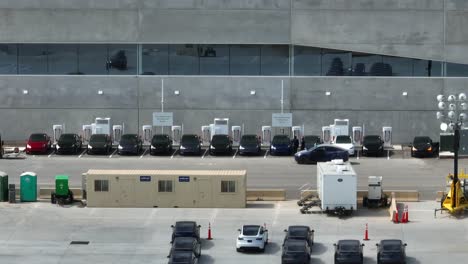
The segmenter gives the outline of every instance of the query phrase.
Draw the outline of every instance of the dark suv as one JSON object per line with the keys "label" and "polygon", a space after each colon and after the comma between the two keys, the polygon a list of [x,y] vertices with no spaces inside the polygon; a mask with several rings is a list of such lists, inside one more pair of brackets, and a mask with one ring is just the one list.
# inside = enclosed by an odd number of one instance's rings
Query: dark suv
{"label": "dark suv", "polygon": [[172,140],[168,135],[164,134],[157,134],[152,137],[150,148],[150,153],[151,155],[162,154],[167,154],[172,152],[173,150],[172,144]]}
{"label": "dark suv", "polygon": [[198,225],[195,221],[179,221],[170,227],[173,229],[171,243],[173,243],[175,238],[180,237],[193,237],[200,241],[200,227],[202,226]]}
{"label": "dark suv", "polygon": [[76,134],[62,134],[58,140],[58,141],[55,147],[58,154],[70,153],[77,154],[82,148],[82,141],[80,136]]}
{"label": "dark suv", "polygon": [[209,148],[209,153],[210,155],[221,154],[226,154],[228,155],[232,153],[232,142],[229,136],[227,135],[223,135],[217,134],[219,135],[213,135]]}
{"label": "dark suv", "polygon": [[345,263],[344,264],[363,264],[363,250],[364,244],[361,244],[359,240],[339,240],[338,243],[334,244],[335,248],[334,261],[335,264]]}
{"label": "dark suv", "polygon": [[109,154],[112,149],[112,141],[109,135],[105,134],[92,134],[90,138],[87,149],[87,153],[90,154],[98,154],[100,153],[105,154]]}

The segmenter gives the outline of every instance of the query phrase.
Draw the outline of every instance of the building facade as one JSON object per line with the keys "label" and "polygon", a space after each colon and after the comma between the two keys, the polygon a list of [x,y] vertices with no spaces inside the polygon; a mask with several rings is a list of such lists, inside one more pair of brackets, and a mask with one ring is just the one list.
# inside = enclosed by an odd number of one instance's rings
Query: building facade
{"label": "building facade", "polygon": [[[439,132],[439,123],[435,118],[437,94],[467,92],[468,80],[468,2],[461,0],[358,0],[354,1],[310,0],[126,0],[39,1],[0,1],[0,130],[5,140],[23,140],[32,132],[43,131],[51,133],[53,124],[65,124],[67,132],[80,132],[83,125],[92,123],[95,117],[111,117],[114,124],[125,124],[125,133],[141,132],[141,125],[152,124],[152,113],[161,110],[162,79],[164,83],[164,111],[174,112],[174,125],[183,125],[185,133],[200,133],[201,126],[210,124],[215,117],[229,117],[231,125],[243,125],[246,133],[260,133],[261,125],[271,125],[271,114],[283,110],[293,114],[293,125],[304,126],[305,134],[320,134],[321,127],[332,123],[334,118],[349,118],[351,125],[364,125],[368,134],[381,133],[382,126],[393,126],[393,142],[406,144],[416,135],[428,135],[436,139]],[[282,85],[284,101],[281,105]]]}

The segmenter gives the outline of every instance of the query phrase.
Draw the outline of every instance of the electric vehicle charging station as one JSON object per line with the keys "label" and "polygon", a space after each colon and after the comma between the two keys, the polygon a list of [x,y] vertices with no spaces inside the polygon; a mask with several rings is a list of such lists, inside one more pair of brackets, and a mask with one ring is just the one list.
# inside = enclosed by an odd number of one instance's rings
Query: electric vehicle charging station
{"label": "electric vehicle charging station", "polygon": [[172,126],[171,129],[172,135],[173,145],[177,145],[176,146],[180,145],[180,143],[182,135],[182,127],[180,126]]}
{"label": "electric vehicle charging station", "polygon": [[330,126],[323,126],[322,129],[322,140],[324,144],[330,144],[332,141],[332,130]]}
{"label": "electric vehicle charging station", "polygon": [[229,118],[214,118],[214,121],[212,125],[210,141],[213,136],[213,135],[218,134],[225,135],[229,135]]}
{"label": "electric vehicle charging station", "polygon": [[201,127],[202,135],[202,145],[206,146],[210,144],[211,138],[211,126],[209,125],[207,126],[203,126]]}
{"label": "electric vehicle charging station", "polygon": [[92,129],[93,129],[92,133],[95,134],[106,134],[110,136],[111,134],[111,118],[108,117],[104,118],[99,117],[95,118],[95,123],[92,124]]}
{"label": "electric vehicle charging station", "polygon": [[392,148],[392,127],[382,127],[382,138],[384,142],[384,148]]}
{"label": "electric vehicle charging station", "polygon": [[53,145],[57,145],[57,143],[60,137],[64,132],[64,125],[55,124],[57,125],[53,125]]}
{"label": "electric vehicle charging station", "polygon": [[356,146],[361,146],[362,144],[362,127],[358,126],[354,126],[353,128],[352,126],[352,137],[353,145]]}
{"label": "electric vehicle charging station", "polygon": [[272,127],[270,126],[262,126],[262,135],[261,142],[262,146],[270,146],[272,138]]}
{"label": "electric vehicle charging station", "polygon": [[143,138],[142,136],[143,141],[143,145],[145,145],[147,146],[151,144],[152,137],[153,131],[152,132],[153,128],[152,125],[143,125],[142,128]]}
{"label": "electric vehicle charging station", "polygon": [[82,140],[84,145],[87,145],[89,142],[90,138],[93,133],[92,132],[92,125],[83,125],[82,128]]}
{"label": "electric vehicle charging station", "polygon": [[112,128],[112,144],[114,145],[118,145],[124,132],[123,127],[123,125],[113,125]]}
{"label": "electric vehicle charging station", "polygon": [[303,135],[303,130],[301,126],[293,126],[292,129],[292,133],[293,139],[295,136],[298,140],[302,140],[301,139]]}
{"label": "electric vehicle charging station", "polygon": [[240,143],[241,138],[242,134],[242,130],[241,126],[233,126],[231,127],[232,137],[233,145],[236,146],[238,146]]}

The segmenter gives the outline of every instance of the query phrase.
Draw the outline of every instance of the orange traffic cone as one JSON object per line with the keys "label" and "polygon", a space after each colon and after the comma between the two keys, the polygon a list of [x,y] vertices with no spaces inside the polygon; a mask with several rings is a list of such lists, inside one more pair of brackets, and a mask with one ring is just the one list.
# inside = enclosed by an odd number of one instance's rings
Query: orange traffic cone
{"label": "orange traffic cone", "polygon": [[366,223],[365,233],[364,240],[367,241],[371,239],[369,239],[368,230],[368,224]]}
{"label": "orange traffic cone", "polygon": [[393,223],[398,224],[396,223],[400,223],[399,222],[398,210],[394,210],[393,213]]}
{"label": "orange traffic cone", "polygon": [[209,222],[208,232],[208,236],[207,240],[212,240],[211,225]]}

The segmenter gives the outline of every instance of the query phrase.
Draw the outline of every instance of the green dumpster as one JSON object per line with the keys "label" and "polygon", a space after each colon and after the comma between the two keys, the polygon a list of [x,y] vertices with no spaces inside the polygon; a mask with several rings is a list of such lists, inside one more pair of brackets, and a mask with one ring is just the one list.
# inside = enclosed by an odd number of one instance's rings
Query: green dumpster
{"label": "green dumpster", "polygon": [[8,175],[4,172],[0,171],[0,202],[8,201]]}
{"label": "green dumpster", "polygon": [[32,172],[25,172],[20,175],[20,201],[23,202],[36,202],[37,200],[37,177],[36,173]]}
{"label": "green dumpster", "polygon": [[65,175],[56,175],[55,180],[55,194],[58,196],[67,196],[69,193],[69,189],[68,182],[69,176]]}

